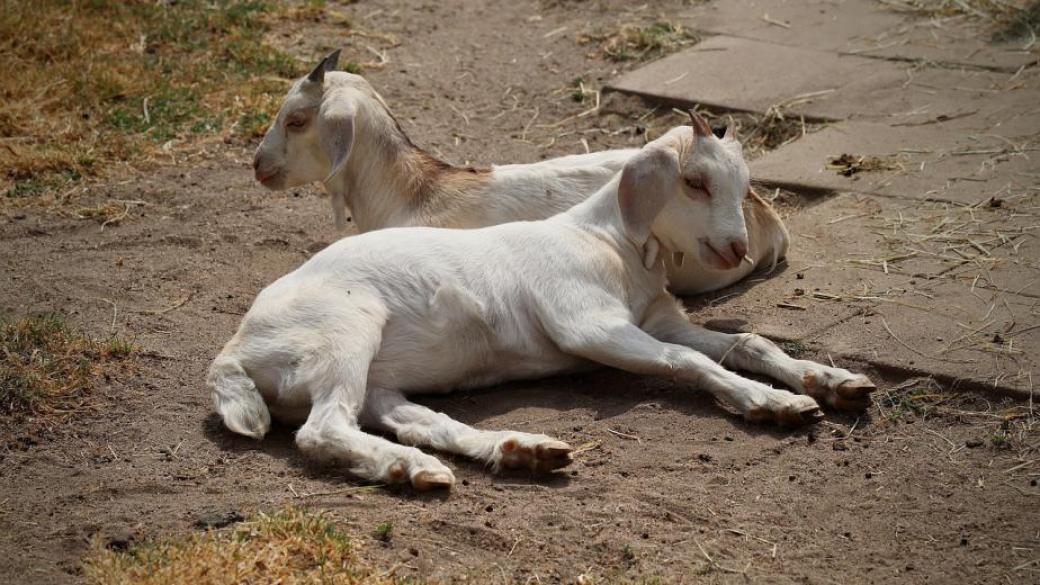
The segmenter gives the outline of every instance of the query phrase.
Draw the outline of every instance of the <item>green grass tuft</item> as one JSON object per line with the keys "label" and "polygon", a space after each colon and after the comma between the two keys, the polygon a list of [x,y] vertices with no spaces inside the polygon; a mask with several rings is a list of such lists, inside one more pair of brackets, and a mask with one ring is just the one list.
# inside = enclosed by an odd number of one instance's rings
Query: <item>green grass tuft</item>
{"label": "green grass tuft", "polygon": [[[0,68],[0,92],[5,106],[0,114],[0,136],[8,147],[0,150],[0,191],[9,199],[39,197],[80,178],[99,175],[117,161],[144,162],[170,140],[186,141],[212,135],[257,136],[260,114],[274,109],[284,90],[282,79],[296,77],[304,70],[292,57],[264,42],[272,21],[289,17],[290,7],[268,0],[181,0],[173,2],[98,0],[11,0],[0,5],[0,50],[4,55],[4,67]],[[237,123],[252,118],[253,124]]]}

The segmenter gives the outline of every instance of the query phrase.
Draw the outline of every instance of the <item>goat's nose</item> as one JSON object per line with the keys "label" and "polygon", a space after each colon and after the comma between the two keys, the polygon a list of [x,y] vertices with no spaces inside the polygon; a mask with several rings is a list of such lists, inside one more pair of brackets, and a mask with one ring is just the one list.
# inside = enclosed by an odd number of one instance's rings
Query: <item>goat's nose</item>
{"label": "goat's nose", "polygon": [[746,256],[748,251],[746,243],[743,241],[735,240],[731,242],[731,248],[738,263]]}
{"label": "goat's nose", "polygon": [[260,165],[260,159],[259,152],[254,155],[254,157],[252,161],[252,166],[254,170],[258,169]]}

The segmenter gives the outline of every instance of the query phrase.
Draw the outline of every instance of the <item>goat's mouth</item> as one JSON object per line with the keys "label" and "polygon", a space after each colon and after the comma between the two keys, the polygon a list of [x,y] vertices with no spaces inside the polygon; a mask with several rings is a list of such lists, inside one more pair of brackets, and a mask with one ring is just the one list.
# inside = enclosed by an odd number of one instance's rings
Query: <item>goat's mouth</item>
{"label": "goat's mouth", "polygon": [[257,168],[255,172],[255,178],[259,183],[268,189],[273,190],[279,190],[285,187],[286,179],[286,174],[282,168]]}
{"label": "goat's mouth", "polygon": [[726,255],[722,253],[712,245],[707,239],[699,241],[701,242],[700,252],[701,258],[712,267],[721,270],[730,270],[736,268],[740,265],[742,259],[736,257],[732,254]]}

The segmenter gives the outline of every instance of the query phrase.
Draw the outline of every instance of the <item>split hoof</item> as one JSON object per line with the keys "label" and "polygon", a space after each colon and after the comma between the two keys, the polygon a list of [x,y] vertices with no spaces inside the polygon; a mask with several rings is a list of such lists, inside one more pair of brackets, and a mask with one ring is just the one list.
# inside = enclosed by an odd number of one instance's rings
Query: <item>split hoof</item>
{"label": "split hoof", "polygon": [[842,382],[837,388],[837,393],[840,398],[847,400],[860,401],[868,398],[870,394],[877,389],[876,385],[864,376],[859,376],[853,379]]}
{"label": "split hoof", "polygon": [[540,472],[549,472],[569,465],[572,461],[572,447],[566,443],[556,440],[549,440],[533,445],[523,445],[519,439],[508,439],[501,444],[501,466],[510,469],[527,469]]}
{"label": "split hoof", "polygon": [[449,471],[433,471],[425,470],[417,473],[411,479],[412,487],[419,491],[427,491],[445,489],[450,489],[454,486],[455,480],[453,474]]}
{"label": "split hoof", "polygon": [[787,406],[775,411],[763,407],[753,408],[743,415],[748,422],[759,424],[763,423],[774,422],[785,428],[796,428],[817,423],[824,418],[824,414],[815,402],[809,399],[811,402]]}
{"label": "split hoof", "polygon": [[824,418],[824,414],[818,406],[811,407],[807,406],[796,409],[786,409],[777,414],[777,421],[780,426],[787,428],[795,428],[818,423]]}
{"label": "split hoof", "polygon": [[536,469],[541,472],[547,472],[567,466],[573,461],[572,453],[573,449],[570,445],[561,441],[553,441],[538,445],[535,450],[535,454],[537,462]]}

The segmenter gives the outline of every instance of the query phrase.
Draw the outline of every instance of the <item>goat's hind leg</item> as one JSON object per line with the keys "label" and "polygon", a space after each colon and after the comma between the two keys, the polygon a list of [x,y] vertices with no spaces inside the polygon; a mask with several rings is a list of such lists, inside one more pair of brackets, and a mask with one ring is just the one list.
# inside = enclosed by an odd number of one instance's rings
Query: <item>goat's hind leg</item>
{"label": "goat's hind leg", "polygon": [[331,347],[301,363],[297,372],[298,380],[311,393],[311,408],[308,418],[296,434],[296,443],[305,455],[322,462],[346,464],[353,474],[370,481],[390,483],[410,482],[418,490],[450,487],[455,483],[451,470],[435,458],[413,447],[400,445],[360,430],[358,416],[366,399],[367,374],[371,360],[379,348],[380,336],[377,329],[368,336],[355,329],[350,340],[341,340],[337,347]]}
{"label": "goat's hind leg", "polygon": [[566,466],[572,461],[571,454],[572,449],[568,444],[545,435],[508,431],[486,431],[473,428],[446,415],[410,401],[398,391],[373,388],[368,393],[360,420],[364,426],[395,434],[402,443],[429,446],[441,451],[458,454],[487,463],[497,472],[502,468],[523,469],[546,472]]}
{"label": "goat's hind leg", "polygon": [[684,312],[673,302],[661,301],[650,310],[643,329],[660,340],[693,348],[730,368],[766,375],[780,381],[797,391],[808,395],[837,410],[860,411],[870,406],[870,394],[877,388],[867,377],[841,368],[831,367],[810,361],[792,358],[771,341],[757,334],[729,334],[708,330],[690,323]]}

